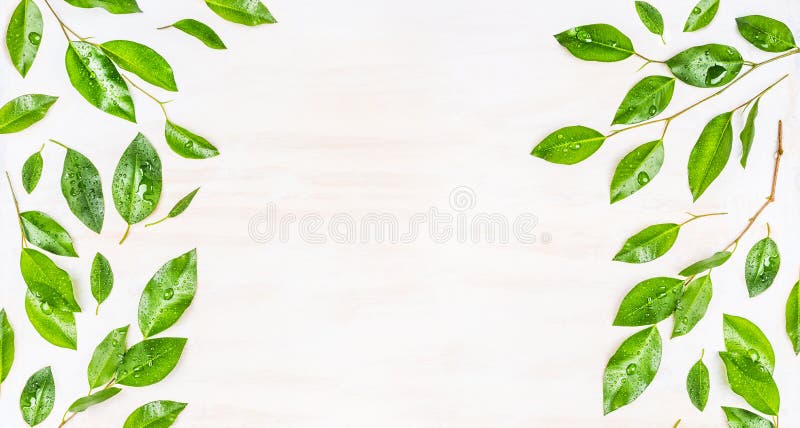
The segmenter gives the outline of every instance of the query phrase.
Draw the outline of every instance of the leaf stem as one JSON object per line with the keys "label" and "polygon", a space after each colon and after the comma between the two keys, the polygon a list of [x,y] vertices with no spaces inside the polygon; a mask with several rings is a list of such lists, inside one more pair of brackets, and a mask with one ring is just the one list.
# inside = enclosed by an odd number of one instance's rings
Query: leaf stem
{"label": "leaf stem", "polygon": [[697,215],[687,212],[687,214],[692,217],[680,224],[682,226],[687,224],[698,219],[711,216],[726,215],[728,214],[725,212],[719,212]]}
{"label": "leaf stem", "polygon": [[162,101],[137,84],[130,78],[126,75],[120,71],[120,74],[123,78],[125,80],[132,86],[148,97],[152,100],[159,105],[165,118],[165,119],[169,120],[168,114],[166,110],[165,105],[171,101]]}
{"label": "leaf stem", "polygon": [[158,27],[155,29],[160,30],[167,29],[173,27],[173,25],[165,25],[167,26]]}
{"label": "leaf stem", "polygon": [[123,236],[119,242],[119,245],[121,245],[124,243],[128,236],[132,225],[128,224]]}
{"label": "leaf stem", "polygon": [[771,85],[752,97],[750,99],[731,110],[733,112],[734,112],[749,105],[757,99],[761,97],[778,84],[789,76],[789,74],[786,74],[778,80]]}
{"label": "leaf stem", "polygon": [[59,24],[64,35],[68,42],[72,41],[71,40],[68,33],[70,33],[82,41],[88,40],[86,38],[82,37],[68,26],[60,17],[48,0],[44,0],[45,4]]}
{"label": "leaf stem", "polygon": [[156,225],[170,218],[169,216],[166,216],[162,218],[161,219],[151,223],[145,224],[144,228],[145,227],[148,227]]}
{"label": "leaf stem", "polygon": [[8,171],[5,171],[5,173],[11,193],[16,212],[21,235],[21,246],[23,249],[26,248],[26,242],[24,230],[22,223],[20,210],[19,205]]}
{"label": "leaf stem", "polygon": [[49,141],[67,150],[70,150],[70,148],[64,144],[60,142],[53,139],[49,139]]}
{"label": "leaf stem", "polygon": [[676,423],[674,424],[673,428],[678,428],[679,424],[680,426],[681,420],[682,419],[678,419]]}

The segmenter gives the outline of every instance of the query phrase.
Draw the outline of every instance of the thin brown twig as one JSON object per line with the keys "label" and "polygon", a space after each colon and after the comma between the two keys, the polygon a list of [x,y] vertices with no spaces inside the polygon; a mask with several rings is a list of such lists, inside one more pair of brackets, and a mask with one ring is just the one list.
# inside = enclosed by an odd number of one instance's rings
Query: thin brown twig
{"label": "thin brown twig", "polygon": [[8,171],[4,171],[8,182],[9,187],[12,197],[16,212],[21,235],[21,246],[23,249],[26,248],[26,242],[24,228],[22,222],[19,205]]}

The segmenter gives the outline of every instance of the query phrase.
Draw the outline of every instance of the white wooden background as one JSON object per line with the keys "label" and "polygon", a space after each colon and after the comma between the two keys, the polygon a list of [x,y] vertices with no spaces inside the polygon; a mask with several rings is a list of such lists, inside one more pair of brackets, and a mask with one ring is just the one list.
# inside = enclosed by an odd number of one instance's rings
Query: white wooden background
{"label": "white wooden background", "polygon": [[[644,54],[663,59],[688,46],[715,41],[733,43],[750,61],[768,58],[737,36],[733,18],[754,13],[780,17],[800,30],[796,1],[726,2],[711,27],[691,35],[679,32],[693,1],[654,0],[667,22],[666,47],[638,23],[632,1],[460,1],[272,0],[269,6],[281,24],[254,28],[231,25],[214,16],[201,2],[140,0],[145,14],[116,16],[54,2],[64,19],[80,32],[104,40],[127,38],[153,45],[173,64],[181,91],[169,107],[173,120],[215,141],[223,155],[210,161],[190,161],[171,154],[164,141],[159,108],[137,93],[138,126],[91,108],[70,86],[63,68],[65,41],[45,9],[46,27],[39,55],[27,79],[21,80],[5,55],[0,64],[0,101],[31,92],[61,96],[45,121],[22,133],[0,137],[0,166],[13,174],[18,191],[20,165],[48,138],[56,138],[88,155],[99,167],[107,190],[119,155],[139,130],[155,143],[164,161],[165,189],[157,217],[197,184],[203,187],[191,208],[182,217],[147,230],[137,226],[123,247],[115,244],[125,228],[108,195],[104,233],[97,237],[69,214],[58,187],[63,151],[53,145],[45,148],[45,172],[38,190],[20,198],[23,210],[45,209],[72,232],[81,259],[56,258],[72,274],[85,312],[79,315],[79,351],[60,350],[42,341],[27,321],[23,307],[24,285],[18,271],[18,232],[5,183],[0,191],[0,300],[17,332],[17,360],[0,394],[0,426],[22,427],[17,398],[29,374],[51,364],[58,384],[56,409],[43,426],[53,427],[68,404],[86,391],[85,369],[94,347],[110,329],[132,323],[130,343],[140,339],[135,320],[139,294],[149,278],[164,261],[197,246],[199,253],[199,291],[193,306],[167,334],[190,337],[181,365],[160,385],[126,391],[113,400],[77,417],[71,426],[117,427],[135,407],[157,398],[190,402],[176,426],[306,428],[669,427],[680,417],[687,428],[725,426],[719,406],[744,404],[728,390],[716,351],[722,348],[721,313],[743,314],[761,326],[774,343],[783,402],[782,427],[800,426],[800,366],[783,331],[783,306],[797,275],[800,250],[797,233],[800,145],[797,111],[798,77],[793,77],[763,99],[751,162],[745,172],[733,161],[697,204],[692,205],[685,172],[689,151],[706,120],[750,97],[782,74],[796,70],[796,58],[765,67],[719,99],[674,122],[666,141],[667,158],[660,175],[641,193],[612,207],[607,202],[607,187],[617,159],[639,144],[654,138],[659,130],[646,128],[609,141],[592,159],[573,167],[554,166],[527,155],[534,144],[557,127],[581,123],[604,131],[625,91],[646,73],[667,73],[656,64],[637,74],[638,60],[609,64],[579,62],[562,50],[550,35],[579,24],[609,22],[626,32]],[[601,381],[604,364],[621,341],[636,330],[610,326],[620,299],[635,283],[647,277],[673,274],[688,263],[728,244],[767,194],[773,159],[775,124],[780,117],[786,121],[786,154],[776,202],[752,230],[730,262],[714,272],[715,295],[707,316],[689,336],[669,341],[670,322],[663,323],[664,360],[654,383],[636,403],[602,418]],[[478,197],[474,212],[537,215],[537,244],[434,243],[425,236],[410,244],[307,244],[295,236],[287,242],[255,243],[248,235],[248,221],[274,202],[280,214],[392,213],[402,220],[433,206],[447,211],[450,190],[467,185]],[[653,263],[633,266],[609,261],[626,237],[649,224],[684,220],[686,212],[730,211],[730,215],[698,221],[685,228],[671,254]],[[785,260],[774,286],[757,299],[747,299],[742,264],[749,246],[764,235],[768,220]],[[712,376],[711,400],[704,415],[692,408],[685,393],[685,375],[704,347]],[[99,250],[109,257],[118,282],[97,318],[87,280],[92,255]],[[154,30],[184,17],[199,18],[218,30],[230,49],[215,52],[176,30]],[[710,92],[678,85],[673,110]],[[0,22],[6,23],[15,4],[0,4]]]}

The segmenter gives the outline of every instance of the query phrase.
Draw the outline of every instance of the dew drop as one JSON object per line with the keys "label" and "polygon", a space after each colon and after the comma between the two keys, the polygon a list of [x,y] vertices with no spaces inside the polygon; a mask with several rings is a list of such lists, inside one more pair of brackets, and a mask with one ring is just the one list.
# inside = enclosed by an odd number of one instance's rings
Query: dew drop
{"label": "dew drop", "polygon": [[164,290],[163,297],[164,300],[169,300],[173,298],[174,294],[174,290],[172,288],[168,288]]}
{"label": "dew drop", "polygon": [[592,38],[588,31],[582,30],[581,30],[577,32],[576,36],[579,41],[585,42],[587,43],[592,42]]}
{"label": "dew drop", "polygon": [[28,34],[28,39],[31,44],[35,45],[39,45],[41,41],[41,34],[36,32],[31,32],[29,33]]}
{"label": "dew drop", "polygon": [[640,185],[644,185],[648,183],[650,181],[650,177],[646,172],[642,171],[637,176],[637,181]]}
{"label": "dew drop", "polygon": [[631,364],[626,367],[626,372],[628,375],[632,375],[636,373],[637,369],[638,369],[636,364],[634,363]]}
{"label": "dew drop", "polygon": [[703,11],[698,7],[694,7],[691,14],[698,15]]}
{"label": "dew drop", "polygon": [[758,352],[754,349],[749,349],[747,353],[749,358],[754,362],[759,360],[759,356]]}
{"label": "dew drop", "polygon": [[52,313],[53,311],[51,306],[46,302],[42,302],[40,305],[40,308],[43,313],[47,315],[53,314]]}
{"label": "dew drop", "polygon": [[657,112],[657,108],[655,105],[651,105],[648,111],[648,112],[651,117],[655,115]]}

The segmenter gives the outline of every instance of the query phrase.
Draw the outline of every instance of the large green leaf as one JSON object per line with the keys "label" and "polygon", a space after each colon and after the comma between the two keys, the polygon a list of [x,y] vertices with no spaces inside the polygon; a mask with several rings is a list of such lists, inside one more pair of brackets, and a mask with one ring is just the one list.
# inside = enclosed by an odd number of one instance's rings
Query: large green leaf
{"label": "large green leaf", "polygon": [[187,404],[178,402],[163,400],[148,403],[136,409],[125,421],[123,428],[166,428],[171,427],[179,414],[183,411]]}
{"label": "large green leaf", "polygon": [[738,408],[726,407],[722,407],[727,419],[729,428],[774,428],[772,422],[756,414],[744,409]]}
{"label": "large green leaf", "polygon": [[652,118],[665,110],[671,101],[674,92],[675,78],[655,75],[646,77],[633,86],[626,95],[618,108],[614,118],[612,124],[633,124],[642,122]]}
{"label": "large green leaf", "polygon": [[558,42],[577,58],[589,61],[612,62],[624,60],[635,53],[631,40],[616,28],[607,24],[591,24],[572,28],[554,36]]}
{"label": "large green leaf", "polygon": [[652,33],[661,36],[663,43],[664,22],[661,14],[656,7],[644,1],[637,0],[635,3],[635,9],[640,19],[646,28]]}
{"label": "large green leaf", "polygon": [[23,187],[28,194],[32,193],[35,189],[41,177],[43,170],[43,158],[40,150],[28,157],[23,166],[21,173]]}
{"label": "large green leaf", "polygon": [[16,133],[28,128],[37,122],[44,118],[51,106],[56,102],[58,98],[53,96],[38,94],[26,94],[11,100],[0,108],[0,134]]}
{"label": "large green leaf", "polygon": [[745,263],[745,277],[748,290],[750,297],[754,297],[766,291],[772,284],[778,272],[780,265],[780,256],[777,245],[769,236],[755,243],[747,255]]}
{"label": "large green leaf", "polygon": [[99,307],[108,297],[112,291],[114,280],[113,272],[107,258],[102,254],[98,252],[94,257],[90,273],[90,287],[93,296],[98,303],[96,313],[99,313]]}
{"label": "large green leaf", "polygon": [[54,309],[61,309],[74,312],[80,312],[80,308],[74,296],[73,285],[68,273],[60,268],[49,258],[45,254],[33,249],[25,248],[21,250],[20,261],[20,267],[22,276],[30,291],[35,294],[37,298],[41,299]]}
{"label": "large green leaf", "polygon": [[55,384],[50,366],[48,366],[36,372],[28,379],[20,397],[20,407],[23,420],[31,427],[39,424],[45,420],[50,414],[55,404]]}
{"label": "large green leaf", "polygon": [[192,19],[183,19],[171,25],[171,26],[184,32],[196,38],[212,49],[226,49],[225,44],[213,29],[207,25],[199,21]]}
{"label": "large green leaf", "polygon": [[113,14],[128,14],[141,12],[137,4],[136,0],[64,0],[68,3],[74,6],[84,8],[92,8],[99,7],[104,9]]}
{"label": "large green leaf", "polygon": [[725,364],[728,381],[733,392],[745,399],[752,407],[761,412],[770,415],[777,415],[780,407],[780,395],[776,384],[771,374],[762,366],[746,355],[729,352],[720,352],[719,354]]}
{"label": "large green leaf", "polygon": [[664,149],[662,140],[657,140],[641,145],[629,153],[620,161],[615,170],[610,187],[610,202],[614,203],[626,198],[641,189],[652,181],[652,180],[659,172],[664,160]]}
{"label": "large green leaf", "polygon": [[15,353],[15,338],[14,331],[8,320],[5,309],[0,309],[0,383],[2,383],[7,377],[13,364]]}
{"label": "large green leaf", "polygon": [[674,316],[674,323],[673,327],[672,338],[679,337],[689,333],[700,320],[704,317],[713,294],[712,282],[710,276],[707,275],[694,280],[687,286],[678,302]]}
{"label": "large green leaf", "polygon": [[658,329],[654,326],[636,333],[624,341],[609,361],[605,369],[603,385],[603,403],[604,415],[609,413],[632,402],[642,394],[654,378],[661,362],[662,344]]}
{"label": "large green leaf", "polygon": [[737,26],[740,33],[745,39],[759,49],[769,52],[783,52],[791,49],[797,46],[791,30],[787,25],[780,21],[765,16],[757,15],[751,15],[742,17],[736,18]]}
{"label": "large green leaf", "polygon": [[695,202],[701,196],[722,171],[728,162],[732,148],[733,134],[731,121],[733,112],[727,112],[717,116],[706,125],[691,152],[688,164],[688,183]]}
{"label": "large green leaf", "polygon": [[96,167],[87,157],[72,149],[68,149],[64,161],[61,179],[61,191],[70,209],[76,217],[90,229],[96,233],[100,233],[104,224],[105,203],[100,175]]}
{"label": "large green leaf", "polygon": [[164,379],[177,365],[186,343],[186,338],[156,338],[154,339],[147,339],[132,346],[125,354],[117,375],[117,383],[127,386],[138,387],[151,385]]}
{"label": "large green leaf", "polygon": [[717,44],[710,44],[693,47],[685,50],[666,61],[673,74],[682,81],[693,86],[705,88],[722,86],[732,81],[739,73],[744,63],[740,53],[734,47]]}
{"label": "large green leaf", "polygon": [[197,289],[197,264],[196,249],[188,252],[165,263],[154,275],[145,287],[140,300],[138,312],[138,322],[144,337],[149,337],[164,331],[176,322],[192,302]]}
{"label": "large green leaf", "polygon": [[770,374],[774,371],[775,363],[775,356],[774,351],[769,341],[763,332],[756,325],[745,318],[724,314],[723,317],[723,330],[726,350],[731,353],[743,355],[756,362],[767,369]]}
{"label": "large green leaf", "polygon": [[68,412],[75,413],[79,413],[84,411],[91,407],[106,401],[121,392],[121,389],[116,387],[110,387],[78,399],[72,403],[68,409]]}
{"label": "large green leaf", "polygon": [[683,280],[666,277],[654,277],[641,282],[632,288],[622,301],[614,321],[614,326],[639,326],[655,324],[669,317],[675,310],[683,288]]}
{"label": "large green leaf", "polygon": [[598,150],[607,137],[593,129],[582,126],[570,126],[558,130],[550,134],[535,147],[531,153],[532,155],[554,163],[569,165],[575,164],[584,160]]}
{"label": "large green leaf", "polygon": [[157,152],[150,142],[142,134],[138,134],[123,153],[115,171],[112,184],[112,194],[115,206],[120,215],[129,225],[140,222],[152,213],[158,204],[161,195],[162,185],[162,164]]}
{"label": "large green leaf", "polygon": [[792,289],[787,300],[785,313],[786,317],[786,332],[789,337],[796,355],[800,355],[800,281],[798,281]]}
{"label": "large green leaf", "polygon": [[218,149],[206,139],[187,130],[167,120],[165,128],[165,137],[169,146],[174,152],[183,157],[191,159],[204,159],[217,156],[219,153]]}
{"label": "large green leaf", "polygon": [[700,0],[692,10],[686,21],[683,32],[692,32],[700,29],[710,24],[718,11],[720,0]]}
{"label": "large green leaf", "polygon": [[673,223],[666,223],[649,226],[631,237],[625,242],[621,250],[615,255],[613,260],[631,263],[643,263],[651,261],[663,255],[672,247],[678,236],[681,226]]}
{"label": "large green leaf", "polygon": [[272,24],[277,22],[265,5],[260,0],[205,0],[209,8],[218,15],[224,19],[236,23],[252,26],[264,24]]}
{"label": "large green leaf", "polygon": [[731,257],[732,253],[728,251],[720,251],[707,258],[694,263],[682,270],[679,275],[688,277],[689,276],[695,275],[716,267],[720,266],[726,262]]}
{"label": "large green leaf", "polygon": [[42,249],[57,255],[72,257],[79,257],[74,248],[72,238],[66,230],[50,216],[45,213],[38,211],[28,211],[20,213],[20,217],[23,230],[26,240],[32,244]]}
{"label": "large green leaf", "polygon": [[692,403],[698,410],[703,411],[707,403],[710,389],[710,381],[709,370],[700,358],[692,367],[688,373],[686,382],[687,392]]}
{"label": "large green leaf", "polygon": [[111,331],[96,347],[88,367],[87,374],[90,389],[101,387],[105,385],[113,379],[122,362],[126,349],[126,338],[129,327],[125,326]]}
{"label": "large green leaf", "polygon": [[65,59],[67,72],[74,88],[92,105],[103,111],[132,122],[136,122],[134,105],[127,84],[111,60],[100,48],[87,42],[73,41],[69,45]]}
{"label": "large green leaf", "polygon": [[73,312],[66,310],[55,308],[45,301],[38,298],[28,289],[25,300],[25,308],[28,318],[35,329],[45,340],[56,346],[73,350],[77,350],[77,335],[75,319]]}
{"label": "large green leaf", "polygon": [[115,64],[123,69],[135,74],[145,81],[154,85],[170,91],[176,91],[178,90],[174,77],[173,70],[167,61],[158,53],[154,50],[142,44],[125,40],[115,40],[100,44],[100,48]]}
{"label": "large green leaf", "polygon": [[755,120],[758,114],[759,108],[760,97],[755,101],[750,109],[744,126],[740,134],[740,138],[742,145],[741,166],[745,168],[754,139],[755,133]]}
{"label": "large green leaf", "polygon": [[13,65],[24,78],[26,76],[36,57],[42,39],[43,29],[42,15],[34,0],[21,0],[12,15],[8,26],[6,38],[6,43]]}

